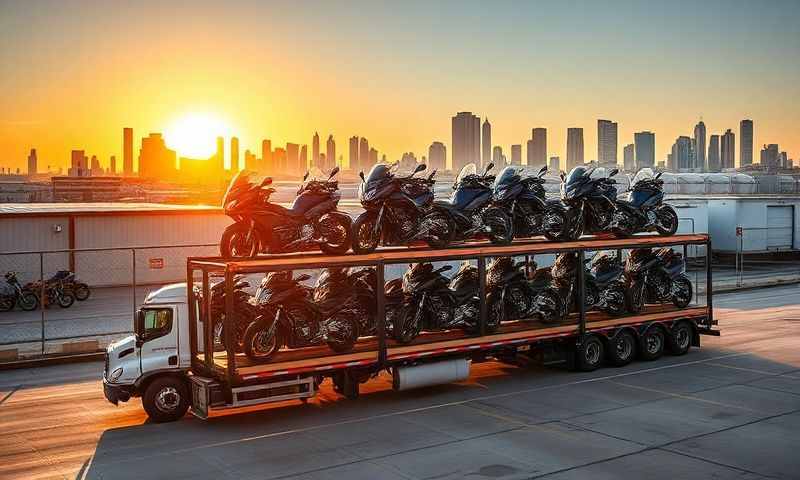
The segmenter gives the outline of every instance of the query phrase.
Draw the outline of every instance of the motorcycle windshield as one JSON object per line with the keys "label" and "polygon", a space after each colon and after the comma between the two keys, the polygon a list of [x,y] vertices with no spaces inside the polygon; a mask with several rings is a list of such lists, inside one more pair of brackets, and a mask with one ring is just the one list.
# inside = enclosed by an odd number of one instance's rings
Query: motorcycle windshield
{"label": "motorcycle windshield", "polygon": [[464,166],[461,170],[456,180],[456,185],[462,182],[463,179],[470,175],[477,175],[477,167],[473,162]]}
{"label": "motorcycle windshield", "polygon": [[636,173],[636,174],[631,182],[630,188],[633,189],[638,183],[654,179],[653,172],[649,169],[643,169]]}
{"label": "motorcycle windshield", "polygon": [[591,170],[583,166],[579,166],[572,169],[566,178],[565,183],[568,187],[574,185],[585,182],[589,179],[591,174]]}
{"label": "motorcycle windshield", "polygon": [[519,173],[517,169],[511,166],[506,166],[495,179],[494,186],[495,191],[502,186],[511,185],[519,181]]}
{"label": "motorcycle windshield", "polygon": [[392,176],[393,167],[389,165],[385,164],[375,164],[370,171],[366,178],[367,185],[374,184],[380,181]]}

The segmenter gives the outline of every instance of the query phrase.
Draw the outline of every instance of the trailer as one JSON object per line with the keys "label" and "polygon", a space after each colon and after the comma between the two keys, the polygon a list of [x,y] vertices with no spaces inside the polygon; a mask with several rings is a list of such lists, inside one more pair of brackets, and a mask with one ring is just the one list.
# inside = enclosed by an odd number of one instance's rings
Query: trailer
{"label": "trailer", "polygon": [[[211,411],[294,399],[305,400],[314,396],[322,382],[330,377],[336,391],[348,398],[358,398],[360,385],[384,370],[390,372],[396,390],[462,380],[468,377],[470,363],[490,360],[511,361],[520,355],[564,362],[576,369],[588,371],[600,367],[608,355],[603,353],[633,344],[641,359],[654,360],[666,351],[682,355],[692,346],[700,346],[700,335],[719,335],[713,315],[711,262],[705,257],[705,294],[684,309],[662,304],[649,304],[639,313],[616,317],[597,311],[586,311],[584,304],[585,284],[583,269],[577,268],[578,310],[556,325],[544,324],[536,318],[505,321],[492,333],[487,332],[486,266],[491,257],[525,257],[575,251],[581,265],[588,252],[604,250],[626,251],[639,248],[671,247],[683,250],[685,260],[689,245],[705,246],[706,256],[711,250],[711,239],[705,234],[668,236],[638,235],[631,238],[594,237],[568,242],[550,242],[542,240],[517,240],[507,247],[475,242],[439,250],[427,248],[385,248],[370,254],[331,256],[315,253],[282,254],[246,260],[214,258],[188,258],[185,296],[188,300],[188,363],[182,353],[160,370],[183,380],[184,386],[168,382],[170,391],[190,396],[192,414],[206,419]],[[472,333],[459,329],[423,332],[410,344],[401,344],[388,336],[386,326],[386,301],[383,288],[376,288],[376,312],[377,330],[375,335],[361,337],[348,353],[336,353],[323,344],[280,351],[266,361],[255,361],[236,351],[232,316],[234,279],[238,275],[254,275],[277,271],[314,270],[335,267],[373,267],[376,272],[378,286],[384,285],[388,268],[393,265],[421,262],[449,262],[476,261],[479,274],[480,310],[478,329]],[[210,287],[216,281],[224,281],[226,296],[224,329],[226,349],[215,349],[210,312]],[[158,375],[153,375],[125,394],[159,398],[150,386]],[[173,416],[163,415],[160,419],[171,421]]]}

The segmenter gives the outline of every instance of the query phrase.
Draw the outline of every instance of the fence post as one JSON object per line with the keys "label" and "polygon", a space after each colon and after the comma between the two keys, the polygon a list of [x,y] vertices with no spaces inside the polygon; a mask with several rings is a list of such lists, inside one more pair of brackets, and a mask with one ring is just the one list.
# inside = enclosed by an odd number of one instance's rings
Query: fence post
{"label": "fence post", "polygon": [[45,356],[45,312],[46,290],[44,279],[44,268],[43,263],[44,253],[40,252],[40,288],[39,299],[40,297],[39,305],[41,317],[41,355]]}

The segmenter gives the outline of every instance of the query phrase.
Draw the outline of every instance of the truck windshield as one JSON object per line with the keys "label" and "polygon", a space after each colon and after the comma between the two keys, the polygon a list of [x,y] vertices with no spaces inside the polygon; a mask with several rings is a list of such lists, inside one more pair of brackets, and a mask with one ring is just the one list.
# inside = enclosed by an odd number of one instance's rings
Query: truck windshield
{"label": "truck windshield", "polygon": [[142,340],[146,341],[163,336],[171,331],[173,316],[172,308],[162,308],[160,309],[143,309],[144,320],[143,325]]}

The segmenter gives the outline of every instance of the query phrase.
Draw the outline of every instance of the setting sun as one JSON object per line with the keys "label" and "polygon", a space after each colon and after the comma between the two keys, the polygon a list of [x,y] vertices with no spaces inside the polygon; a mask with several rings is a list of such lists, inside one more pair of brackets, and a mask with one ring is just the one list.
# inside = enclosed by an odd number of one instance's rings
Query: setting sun
{"label": "setting sun", "polygon": [[204,113],[193,113],[176,118],[165,131],[164,136],[168,146],[177,151],[179,156],[201,159],[209,157],[216,152],[216,137],[221,136],[229,137],[232,133],[231,127],[222,119],[212,114]]}

